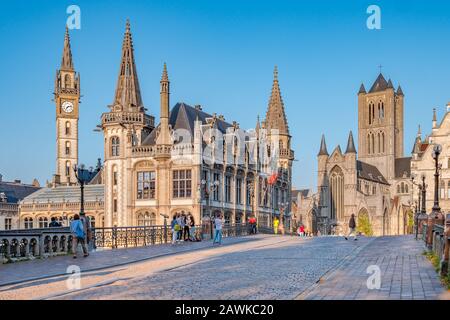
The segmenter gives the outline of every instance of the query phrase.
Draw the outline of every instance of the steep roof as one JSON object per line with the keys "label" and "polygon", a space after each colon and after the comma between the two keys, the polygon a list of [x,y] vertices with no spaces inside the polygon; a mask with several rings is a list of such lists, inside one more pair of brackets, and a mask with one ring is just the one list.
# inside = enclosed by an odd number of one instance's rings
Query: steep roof
{"label": "steep roof", "polygon": [[[184,129],[189,131],[192,139],[194,136],[194,129],[196,118],[203,123],[201,124],[207,124],[206,118],[213,118],[213,116],[197,108],[191,106],[182,102],[178,102],[172,109],[169,116],[169,124],[174,130],[179,129]],[[232,125],[218,118],[216,118],[217,129],[223,133],[226,133],[226,129],[232,126]],[[143,145],[152,145],[156,143],[156,138],[157,128],[150,133],[150,135],[143,141]]]}
{"label": "steep roof", "polygon": [[319,156],[324,155],[328,156],[329,155],[327,149],[325,138],[325,137],[323,134],[322,136],[320,148],[318,155]]}
{"label": "steep roof", "polygon": [[403,158],[399,158],[395,159],[395,177],[398,178],[402,178],[406,172],[407,177],[410,177],[411,173],[411,157],[405,157]]}
{"label": "steep roof", "polygon": [[29,195],[39,190],[41,188],[31,185],[23,184],[16,182],[0,182],[0,193],[5,193],[7,200],[8,203],[17,203]]}
{"label": "steep roof", "polygon": [[64,46],[61,67],[62,70],[73,70],[74,68],[73,63],[71,50],[69,33],[67,25],[66,26],[65,33]]}
{"label": "steep roof", "polygon": [[278,70],[275,65],[274,72],[272,90],[266,115],[265,123],[268,130],[273,129],[278,129],[280,134],[285,134],[289,135],[289,129],[287,120],[284,108],[284,104],[282,98],[278,80]]}
{"label": "steep roof", "polygon": [[388,181],[385,178],[378,169],[378,168],[372,165],[366,163],[359,160],[357,160],[357,168],[358,178],[384,184],[389,185]]}
{"label": "steep roof", "polygon": [[128,108],[132,106],[137,107],[143,107],[136,67],[134,56],[133,44],[129,21],[127,19],[126,25],[126,29],[123,40],[121,60],[120,69],[116,87],[115,95],[113,105],[120,104],[124,109],[124,111],[129,111]]}
{"label": "steep roof", "polygon": [[370,93],[382,91],[386,90],[388,87],[388,83],[382,74],[380,73],[379,75],[372,86],[369,92]]}
{"label": "steep roof", "polygon": [[[52,202],[56,203],[67,202],[79,202],[81,194],[80,193],[80,186],[59,186],[52,188],[43,188],[36,192],[24,198],[21,203],[25,204],[34,203],[45,203]],[[104,185],[98,184],[100,185],[85,185],[84,189],[84,193],[85,201],[104,201]]]}
{"label": "steep roof", "polygon": [[352,131],[351,130],[349,134],[348,141],[346,151],[345,153],[356,153],[356,149],[353,137]]}

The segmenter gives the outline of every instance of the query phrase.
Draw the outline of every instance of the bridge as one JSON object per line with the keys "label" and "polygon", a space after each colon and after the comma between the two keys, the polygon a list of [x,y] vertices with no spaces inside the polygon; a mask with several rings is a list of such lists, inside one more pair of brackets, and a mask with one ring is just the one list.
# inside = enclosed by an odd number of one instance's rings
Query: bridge
{"label": "bridge", "polygon": [[[210,239],[199,242],[185,242],[174,245],[163,243],[155,245],[150,241],[146,245],[118,246],[114,249],[103,247],[93,251],[89,257],[74,259],[68,254],[48,255],[38,259],[0,265],[0,299],[228,299],[349,299],[450,299],[448,290],[443,286],[433,266],[424,254],[424,244],[422,240],[415,240],[413,236],[405,236],[372,238],[362,237],[357,241],[349,240],[339,237],[324,237],[304,238],[288,235],[257,234],[250,236],[244,227],[239,230],[235,227],[229,229],[222,245],[213,245]],[[379,275],[379,287],[373,279]]]}

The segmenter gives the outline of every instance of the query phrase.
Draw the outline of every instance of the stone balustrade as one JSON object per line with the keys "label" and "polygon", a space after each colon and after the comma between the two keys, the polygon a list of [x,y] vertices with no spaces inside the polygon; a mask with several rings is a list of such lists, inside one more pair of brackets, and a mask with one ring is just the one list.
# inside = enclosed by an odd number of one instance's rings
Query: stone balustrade
{"label": "stone balustrade", "polygon": [[37,258],[44,258],[50,256],[61,255],[66,254],[71,251],[72,243],[72,236],[68,227],[63,228],[28,229],[0,231],[0,262],[4,263],[30,259]]}

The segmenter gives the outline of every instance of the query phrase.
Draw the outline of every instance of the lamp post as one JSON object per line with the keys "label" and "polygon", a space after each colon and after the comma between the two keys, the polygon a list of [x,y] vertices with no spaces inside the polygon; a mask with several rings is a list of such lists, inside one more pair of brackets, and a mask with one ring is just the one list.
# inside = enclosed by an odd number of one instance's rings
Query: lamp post
{"label": "lamp post", "polygon": [[[415,237],[416,241],[418,239],[419,223],[419,214],[421,199],[421,192],[422,186],[414,181],[416,176],[415,174],[411,174],[411,181],[413,186],[417,186],[418,188],[418,201],[416,201],[415,212]],[[412,186],[412,194],[414,193],[414,189]]]}
{"label": "lamp post", "polygon": [[206,201],[207,199],[207,206],[209,210],[210,230],[210,235],[212,240],[213,236],[213,218],[212,211],[210,207],[210,192],[215,192],[217,189],[220,183],[218,180],[216,180],[208,185],[208,182],[202,178],[201,183],[202,187],[203,185]]}
{"label": "lamp post", "polygon": [[284,213],[285,209],[289,206],[289,202],[280,202],[278,203],[280,210],[280,216],[281,228],[281,232],[284,236],[285,232],[285,228],[284,223],[285,223],[284,218]]}
{"label": "lamp post", "polygon": [[433,158],[435,161],[435,172],[434,176],[435,180],[434,197],[434,203],[431,214],[433,218],[438,219],[440,218],[441,214],[441,209],[439,203],[439,173],[440,169],[439,160],[439,155],[441,154],[442,150],[442,146],[438,144],[436,144],[433,149],[433,153],[432,154]]}
{"label": "lamp post", "polygon": [[93,168],[86,169],[84,165],[82,163],[80,166],[74,165],[73,169],[75,173],[75,176],[80,186],[81,196],[80,203],[81,201],[80,208],[80,215],[84,215],[85,214],[84,209],[84,187],[86,183],[90,181],[90,180],[93,175]]}

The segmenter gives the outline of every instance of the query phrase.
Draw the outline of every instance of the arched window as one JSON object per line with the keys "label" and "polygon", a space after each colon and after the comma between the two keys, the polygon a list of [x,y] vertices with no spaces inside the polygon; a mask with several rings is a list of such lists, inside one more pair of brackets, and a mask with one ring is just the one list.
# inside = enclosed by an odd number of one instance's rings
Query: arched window
{"label": "arched window", "polygon": [[113,185],[116,186],[118,182],[118,177],[117,166],[113,166],[112,171],[112,177]]}
{"label": "arched window", "polygon": [[378,115],[377,113],[379,119],[380,117],[381,119],[381,104],[382,103],[378,102]]}
{"label": "arched window", "polygon": [[379,133],[377,134],[377,138],[378,146],[377,153],[381,153],[381,134]]}
{"label": "arched window", "polygon": [[66,88],[70,88],[71,86],[71,76],[68,74],[66,74],[64,80],[64,87]]}
{"label": "arched window", "polygon": [[384,117],[384,104],[382,101],[381,103],[380,118],[383,119]]}
{"label": "arched window", "polygon": [[151,226],[156,224],[156,217],[155,213],[143,212],[144,213],[139,213],[137,219],[138,217],[138,226]]}
{"label": "arched window", "polygon": [[65,144],[65,153],[66,155],[70,155],[70,148],[71,146],[70,141],[66,141]]}
{"label": "arched window", "polygon": [[405,184],[405,193],[409,193],[409,191],[408,188],[409,190],[408,184]]}
{"label": "arched window", "polygon": [[331,219],[342,219],[344,215],[344,177],[343,172],[341,168],[336,166],[332,171],[330,175],[330,189],[331,211]]}
{"label": "arched window", "polygon": [[442,179],[440,182],[440,197],[441,199],[445,199],[446,194],[445,191],[445,183]]}
{"label": "arched window", "polygon": [[27,229],[33,229],[33,218],[28,218],[28,217],[24,219],[24,228]]}
{"label": "arched window", "polygon": [[118,156],[120,155],[119,151],[120,147],[120,142],[119,137],[112,137],[111,140],[111,156]]}
{"label": "arched window", "polygon": [[397,193],[400,194],[401,192],[400,188],[400,184],[398,184],[397,187]]}
{"label": "arched window", "polygon": [[369,105],[369,118],[368,116],[369,120],[368,118],[369,122],[369,125],[371,125],[373,121],[373,110],[374,106],[372,102],[370,102]]}
{"label": "arched window", "polygon": [[39,228],[47,228],[48,226],[48,218],[46,217],[40,217],[38,221],[39,221]]}
{"label": "arched window", "polygon": [[385,153],[385,135],[383,131],[381,134],[381,143],[382,151],[380,152]]}
{"label": "arched window", "polygon": [[66,176],[70,176],[71,165],[70,161],[66,161],[66,166],[65,170]]}
{"label": "arched window", "polygon": [[70,132],[71,126],[71,125],[69,121],[67,121],[66,124],[65,129],[65,133],[66,135],[70,135],[71,131]]}
{"label": "arched window", "polygon": [[405,186],[403,182],[401,184],[401,193],[404,194],[405,192]]}
{"label": "arched window", "polygon": [[371,154],[371,147],[370,143],[371,137],[370,139],[370,134],[368,134],[367,137],[367,153],[370,154]]}
{"label": "arched window", "polygon": [[450,199],[450,181],[448,181],[447,186],[447,199]]}
{"label": "arched window", "polygon": [[372,148],[371,153],[374,154],[375,152],[375,135],[373,134],[371,134],[371,146]]}

